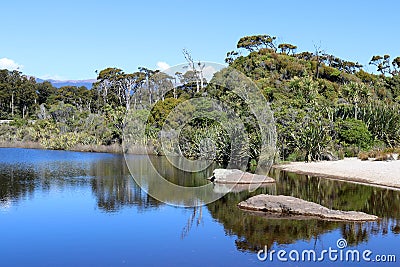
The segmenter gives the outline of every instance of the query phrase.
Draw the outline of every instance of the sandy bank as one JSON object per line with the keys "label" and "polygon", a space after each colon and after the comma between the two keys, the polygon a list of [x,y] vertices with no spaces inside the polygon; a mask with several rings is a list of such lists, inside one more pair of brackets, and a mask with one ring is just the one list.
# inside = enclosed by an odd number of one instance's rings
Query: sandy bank
{"label": "sandy bank", "polygon": [[288,164],[278,165],[274,165],[275,168],[297,173],[317,176],[331,178],[348,181],[363,183],[380,186],[394,187],[395,188],[400,189],[400,160],[394,161],[362,161],[356,158],[345,158],[347,159],[336,161],[329,161],[305,163],[301,162],[296,162]]}

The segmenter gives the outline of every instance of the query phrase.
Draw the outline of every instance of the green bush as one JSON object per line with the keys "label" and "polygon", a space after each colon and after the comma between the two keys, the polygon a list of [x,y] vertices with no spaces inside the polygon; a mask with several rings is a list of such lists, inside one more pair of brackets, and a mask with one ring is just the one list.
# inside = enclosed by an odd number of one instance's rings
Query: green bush
{"label": "green bush", "polygon": [[353,147],[355,146],[359,148],[364,150],[368,149],[373,145],[373,141],[372,136],[368,129],[366,125],[363,121],[354,119],[345,119],[347,120],[340,121],[336,124],[339,140],[339,142],[346,147]]}
{"label": "green bush", "polygon": [[294,151],[294,152],[290,154],[287,158],[287,161],[293,162],[296,161],[305,161],[305,153],[301,151],[297,150]]}

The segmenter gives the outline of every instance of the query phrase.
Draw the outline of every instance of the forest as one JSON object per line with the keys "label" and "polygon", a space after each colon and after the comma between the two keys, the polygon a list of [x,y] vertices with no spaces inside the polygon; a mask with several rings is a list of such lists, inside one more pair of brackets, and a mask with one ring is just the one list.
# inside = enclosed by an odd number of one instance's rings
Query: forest
{"label": "forest", "polygon": [[[70,86],[56,88],[49,82],[37,83],[35,79],[18,71],[0,70],[0,120],[11,120],[0,125],[0,143],[11,145],[17,142],[38,144],[47,149],[81,150],[96,151],[99,146],[120,148],[123,140],[124,116],[133,110],[147,118],[145,136],[137,141],[138,145],[149,147],[154,154],[162,154],[160,138],[164,122],[173,109],[184,102],[183,108],[194,117],[183,129],[179,138],[179,145],[184,157],[195,159],[212,159],[226,164],[233,149],[229,135],[217,120],[197,117],[187,100],[205,96],[231,103],[237,116],[243,119],[249,141],[248,147],[241,148],[240,155],[248,159],[247,165],[250,170],[259,159],[261,138],[257,121],[243,101],[221,86],[217,86],[203,77],[202,63],[194,60],[189,52],[184,49],[183,54],[187,64],[187,72],[169,75],[160,71],[139,67],[137,72],[127,73],[118,68],[112,67],[97,72],[97,80],[91,88]],[[225,61],[228,66],[246,75],[255,83],[268,102],[273,112],[277,135],[277,147],[274,161],[312,161],[337,159],[356,156],[363,158],[370,156],[384,159],[385,151],[400,151],[400,58],[387,55],[374,55],[368,63],[377,70],[372,73],[366,72],[358,62],[352,62],[329,54],[317,47],[312,51],[298,52],[297,46],[287,43],[278,44],[276,36],[264,35],[242,37],[238,42],[235,50],[228,52]],[[206,138],[212,141],[212,146],[201,142]],[[224,69],[215,74],[223,75]],[[211,146],[216,152],[210,152]]]}

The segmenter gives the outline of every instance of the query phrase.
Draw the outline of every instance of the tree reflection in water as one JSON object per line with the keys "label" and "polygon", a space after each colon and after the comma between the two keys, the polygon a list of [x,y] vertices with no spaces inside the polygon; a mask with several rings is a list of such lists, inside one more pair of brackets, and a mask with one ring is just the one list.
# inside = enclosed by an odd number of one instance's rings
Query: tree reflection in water
{"label": "tree reflection in water", "polygon": [[108,161],[93,165],[90,170],[90,175],[94,177],[91,181],[92,190],[96,197],[98,207],[103,210],[109,212],[115,212],[127,206],[135,206],[140,210],[144,210],[148,208],[161,206],[161,203],[145,193],[141,188],[137,186],[131,176],[123,158],[115,158],[114,160]]}
{"label": "tree reflection in water", "polygon": [[117,156],[110,159],[85,162],[75,161],[53,161],[36,164],[0,164],[0,203],[4,206],[10,202],[16,203],[27,198],[33,197],[36,191],[48,192],[52,189],[62,190],[68,187],[91,187],[92,191],[96,198],[98,207],[107,212],[115,212],[126,206],[135,206],[139,209],[143,210],[152,207],[156,207],[160,205],[158,201],[150,197],[137,186],[132,179],[126,167],[124,160],[122,156]]}
{"label": "tree reflection in water", "polygon": [[[190,232],[193,227],[202,223],[204,213],[207,208],[212,217],[223,225],[227,235],[236,236],[236,245],[239,250],[246,251],[257,251],[266,245],[270,248],[275,244],[289,244],[301,240],[317,240],[323,234],[333,230],[338,230],[351,246],[367,241],[373,235],[384,235],[388,233],[400,234],[400,192],[392,190],[319,178],[293,174],[274,170],[269,174],[277,180],[276,184],[257,189],[254,193],[237,189],[205,207],[195,207],[189,217],[187,223],[183,228],[181,235],[182,239]],[[0,206],[5,207],[35,196],[35,191],[47,192],[53,189],[62,190],[69,187],[89,187],[96,199],[98,208],[106,212],[117,212],[125,207],[134,206],[138,209],[144,211],[150,208],[156,208],[163,204],[149,196],[134,182],[122,156],[116,156],[93,160],[57,161],[51,161],[36,164],[28,163],[0,163]],[[361,223],[353,223],[333,222],[317,220],[294,220],[290,218],[271,219],[237,209],[237,203],[259,193],[291,195],[308,201],[312,201],[334,209],[361,211],[379,216],[383,219],[377,222]],[[214,166],[202,173],[186,173],[170,166],[164,157],[152,157],[151,161],[154,168],[172,182],[187,186],[194,186],[206,183],[204,178],[211,174]],[[135,163],[136,175],[149,176],[148,165],[137,156]],[[157,183],[149,183],[147,190],[162,192]],[[179,201],[180,195],[175,195],[171,201]]]}
{"label": "tree reflection in water", "polygon": [[[400,234],[400,192],[392,190],[313,177],[272,170],[270,175],[277,180],[276,189],[268,188],[259,189],[255,192],[230,193],[221,199],[207,206],[212,216],[224,225],[225,230],[228,235],[237,236],[236,245],[239,250],[256,252],[266,245],[270,248],[275,244],[290,244],[300,240],[316,240],[323,234],[336,229],[340,230],[342,237],[346,239],[349,245],[356,245],[369,239],[370,235],[384,235],[391,231],[395,234]],[[357,210],[377,215],[383,219],[379,221],[365,223],[335,222],[311,219],[276,218],[270,218],[239,210],[236,205],[243,200],[260,193],[289,195],[309,201],[315,202],[333,209],[350,210]]]}

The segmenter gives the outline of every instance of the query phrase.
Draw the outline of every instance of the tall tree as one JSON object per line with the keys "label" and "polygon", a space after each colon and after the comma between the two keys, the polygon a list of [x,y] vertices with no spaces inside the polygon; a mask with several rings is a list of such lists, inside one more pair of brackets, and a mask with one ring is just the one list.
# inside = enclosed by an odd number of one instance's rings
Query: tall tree
{"label": "tall tree", "polygon": [[[115,68],[107,68],[99,72],[98,75],[97,80],[94,84],[93,88],[97,91],[98,97],[98,101],[101,101],[102,106],[106,105],[107,104],[111,104],[115,106],[117,101],[116,97],[118,97],[118,95],[115,91],[117,90],[115,86],[115,82],[117,79],[123,72],[121,69]],[[117,94],[110,94],[111,92],[115,93]],[[97,104],[100,105],[100,103]]]}
{"label": "tall tree", "polygon": [[50,96],[55,94],[56,92],[56,88],[52,86],[52,85],[49,81],[45,81],[41,83],[37,83],[36,88],[38,96],[38,104],[40,105],[46,103]]}
{"label": "tall tree", "polygon": [[260,50],[262,48],[268,48],[272,49],[276,52],[277,49],[275,43],[276,37],[268,35],[254,35],[252,36],[247,36],[243,37],[239,40],[237,44],[237,48],[244,48],[251,52]]}
{"label": "tall tree", "polygon": [[281,49],[281,53],[286,54],[290,54],[290,53],[294,54],[296,49],[297,49],[297,46],[291,44],[285,43],[281,43],[283,44],[279,44],[278,48]]}
{"label": "tall tree", "polygon": [[396,57],[392,62],[392,66],[393,64],[394,69],[392,73],[394,75],[399,75],[400,73],[400,56],[398,57]]}
{"label": "tall tree", "polygon": [[150,105],[152,105],[154,101],[153,102],[154,98],[153,93],[154,95],[153,88],[154,89],[152,80],[152,76],[156,73],[158,73],[158,70],[155,71],[144,67],[139,67],[139,72],[143,73],[144,75],[144,84],[147,90],[148,94],[148,100]]}
{"label": "tall tree", "polygon": [[369,63],[369,64],[374,65],[376,66],[378,71],[383,75],[391,73],[390,60],[390,56],[386,54],[383,57],[378,55],[372,57]]}
{"label": "tall tree", "polygon": [[203,91],[204,86],[203,69],[204,71],[205,64],[202,64],[200,61],[196,64],[193,59],[191,55],[188,50],[184,49],[183,48],[183,53],[186,60],[187,61],[189,70],[192,71],[196,84],[196,92],[197,94],[200,90],[201,88]]}
{"label": "tall tree", "polygon": [[358,106],[361,101],[370,95],[370,93],[366,85],[362,83],[355,82],[351,82],[347,84],[345,84],[342,88],[343,94],[346,99],[352,104],[354,105],[354,119],[357,120],[358,118]]}
{"label": "tall tree", "polygon": [[117,79],[117,83],[120,101],[121,105],[124,105],[127,111],[131,110],[132,100],[134,103],[134,108],[136,108],[136,100],[137,102],[136,94],[139,88],[143,82],[144,77],[142,73],[138,72],[136,72],[132,74],[126,74],[124,73],[120,75]]}

